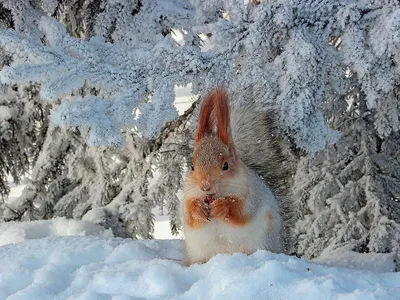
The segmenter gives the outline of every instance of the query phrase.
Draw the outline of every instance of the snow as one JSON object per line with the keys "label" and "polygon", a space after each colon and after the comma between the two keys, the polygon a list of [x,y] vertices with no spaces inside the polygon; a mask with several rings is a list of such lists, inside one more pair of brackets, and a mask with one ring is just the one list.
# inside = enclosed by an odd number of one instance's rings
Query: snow
{"label": "snow", "polygon": [[12,181],[12,179],[9,175],[6,181],[11,182],[10,187],[10,194],[7,200],[7,202],[9,202],[17,199],[22,193],[22,192],[26,185],[24,184],[15,185]]}
{"label": "snow", "polygon": [[0,223],[0,246],[8,244],[16,243],[32,239],[38,239],[46,237],[55,236],[91,235],[106,237],[113,237],[111,229],[106,230],[101,226],[89,222],[63,218],[58,218],[50,220],[44,220],[28,222],[16,222]]}
{"label": "snow", "polygon": [[195,99],[195,95],[192,95],[191,92],[192,85],[190,84],[186,86],[176,86],[174,87],[175,99],[174,105],[180,115],[181,115],[190,107],[193,102],[193,99]]}
{"label": "snow", "polygon": [[154,226],[154,238],[157,239],[172,239],[183,238],[183,234],[182,232],[177,236],[172,235],[170,227],[170,223],[169,216],[166,214],[161,214],[159,208],[156,208],[152,210],[152,212],[155,217]]}
{"label": "snow", "polygon": [[321,253],[319,257],[313,260],[314,262],[318,262],[339,267],[343,267],[362,270],[368,270],[376,272],[394,271],[396,267],[395,264],[396,257],[394,253],[364,253],[362,254],[351,251],[351,246],[346,246],[337,249],[333,249],[327,248]]}
{"label": "snow", "polygon": [[280,254],[274,254],[264,251],[259,251],[249,256],[239,253],[232,255],[218,255],[205,264],[186,267],[182,265],[183,249],[183,240],[152,240],[136,241],[118,238],[107,238],[99,236],[77,236],[53,237],[29,240],[20,243],[0,246],[0,299],[165,299],[328,299],[397,299],[400,294],[400,273],[379,273],[341,268],[336,268],[309,262],[305,260]]}
{"label": "snow", "polygon": [[[359,254],[351,252],[349,248],[327,249],[313,262],[281,254],[275,254],[261,250],[250,256],[239,253],[232,255],[218,255],[205,264],[187,267],[183,265],[183,241],[179,239],[172,240],[167,238],[172,238],[169,228],[168,216],[160,214],[159,209],[154,209],[155,221],[155,240],[144,240],[136,241],[129,239],[113,238],[111,231],[89,222],[60,218],[49,220],[29,222],[12,222],[0,224],[0,299],[179,299],[376,299],[399,299],[400,291],[400,273],[386,272],[394,269],[394,256],[390,254]],[[10,191],[15,198],[21,191],[21,186],[14,186]]]}
{"label": "snow", "polygon": [[[171,240],[168,216],[160,214],[160,209],[156,208],[152,211],[155,217],[155,240],[134,241],[129,239],[113,238],[111,231],[89,222],[61,218],[30,222],[12,222],[0,224],[0,299],[169,299],[290,299],[294,297],[300,299],[397,299],[400,292],[400,273],[382,273],[394,269],[393,256],[386,254],[355,254],[346,249],[333,250],[328,248],[318,259],[319,264],[302,259],[260,251],[250,256],[242,254],[226,255],[219,255],[210,260],[207,264],[188,267],[182,266],[183,252],[183,241],[178,239]],[[11,200],[20,195],[23,186],[11,187]],[[321,263],[345,267],[354,269],[330,267]]]}
{"label": "snow", "polygon": [[[89,222],[90,220],[81,221],[60,218],[51,220],[26,223],[14,222],[12,223],[0,224],[0,246],[6,244],[19,242],[25,239],[29,239],[48,236],[89,235],[113,236],[111,231],[106,230],[100,226],[97,226]],[[177,236],[172,235],[170,228],[170,224],[169,217],[166,213],[162,214],[157,206],[152,211],[154,218],[154,239],[172,239],[183,238],[182,233]],[[176,104],[177,109],[184,111],[191,103],[186,95],[190,92],[187,87],[180,87],[176,89],[180,96],[185,100]],[[10,188],[10,194],[6,202],[9,203],[19,198],[22,194],[25,184],[16,185],[11,183]],[[12,182],[12,178],[8,176],[7,181]]]}
{"label": "snow", "polygon": [[8,107],[4,105],[0,105],[0,122],[2,122],[4,120],[8,120],[13,118],[17,113],[17,109]]}
{"label": "snow", "polygon": [[[386,272],[394,269],[394,255],[373,253],[361,254],[351,252],[349,248],[327,249],[313,262],[281,254],[275,254],[265,251],[259,251],[249,256],[239,253],[232,255],[218,255],[205,264],[186,267],[182,265],[183,253],[183,241],[179,239],[171,240],[168,215],[161,215],[159,208],[155,208],[152,212],[155,217],[155,240],[134,241],[129,239],[113,238],[111,231],[89,222],[60,218],[49,220],[29,222],[12,222],[0,224],[0,299],[216,299],[399,299],[400,291],[400,273]],[[18,197],[23,189],[23,185],[11,186],[10,201]]]}

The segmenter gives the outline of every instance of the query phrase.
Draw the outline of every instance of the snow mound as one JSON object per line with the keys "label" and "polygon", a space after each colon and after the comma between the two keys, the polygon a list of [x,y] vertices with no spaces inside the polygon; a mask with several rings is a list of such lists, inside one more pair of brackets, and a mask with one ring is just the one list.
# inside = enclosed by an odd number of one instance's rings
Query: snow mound
{"label": "snow mound", "polygon": [[242,254],[226,255],[218,255],[205,264],[186,267],[182,265],[183,245],[182,240],[158,240],[134,241],[126,239],[91,236],[72,236],[70,237],[50,237],[0,247],[0,299],[168,299],[351,299],[397,299],[400,294],[400,273],[377,273],[330,267],[309,262],[302,259],[260,251],[250,256]]}
{"label": "snow mound", "polygon": [[321,263],[337,267],[342,267],[361,270],[367,270],[376,272],[380,272],[395,271],[396,267],[396,253],[359,253],[352,251],[352,245],[348,245],[337,249],[332,249],[328,248],[324,250],[318,258],[313,259],[313,262]]}
{"label": "snow mound", "polygon": [[51,236],[70,236],[77,235],[82,236],[87,235],[91,235],[107,237],[113,237],[111,230],[106,230],[101,226],[89,222],[77,220],[61,218],[56,218],[56,219],[27,222],[16,222],[0,223],[0,245],[19,243],[26,240],[34,239],[38,239]]}

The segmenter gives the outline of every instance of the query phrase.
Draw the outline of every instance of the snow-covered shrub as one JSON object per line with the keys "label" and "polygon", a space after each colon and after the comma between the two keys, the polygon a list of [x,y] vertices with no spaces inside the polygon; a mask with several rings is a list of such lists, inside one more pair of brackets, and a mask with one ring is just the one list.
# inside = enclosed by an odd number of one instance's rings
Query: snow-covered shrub
{"label": "snow-covered shrub", "polygon": [[[18,203],[49,203],[39,216],[47,218],[57,215],[95,220],[113,227],[117,236],[151,237],[152,226],[151,207],[168,205],[175,230],[179,224],[177,214],[178,200],[175,195],[181,184],[182,168],[189,155],[188,147],[194,106],[179,119],[174,104],[174,86],[192,84],[192,94],[200,94],[217,85],[225,85],[230,91],[251,95],[250,90],[257,89],[256,97],[242,97],[243,101],[254,101],[261,111],[272,106],[277,111],[281,127],[298,147],[310,155],[301,159],[294,181],[294,205],[299,205],[294,252],[310,256],[317,255],[328,245],[354,244],[354,249],[361,251],[398,251],[398,178],[394,170],[387,176],[376,163],[397,165],[395,147],[400,126],[398,93],[399,87],[399,31],[400,7],[397,1],[274,0],[270,1],[214,0],[138,0],[38,1],[3,1],[2,10],[11,13],[13,19],[7,24],[15,30],[3,30],[0,35],[0,47],[12,60],[0,73],[2,84],[23,86],[34,82],[40,86],[39,98],[52,104],[51,124],[41,156],[33,169],[32,182]],[[51,177],[54,183],[44,180],[43,170],[58,166],[63,161],[59,175]],[[46,151],[57,151],[57,155],[50,155],[52,163],[46,161]],[[38,186],[44,198],[51,194],[51,200],[38,200]],[[181,40],[174,40],[174,32],[183,35]],[[392,225],[385,232],[383,223]],[[311,240],[315,245],[305,250]],[[155,169],[159,177],[152,179]]]}
{"label": "snow-covered shrub", "polygon": [[293,248],[297,254],[311,258],[318,256],[325,250],[334,251],[341,249],[352,249],[359,252],[398,253],[399,249],[400,231],[400,133],[393,133],[384,139],[378,136],[373,124],[373,116],[368,110],[363,99],[353,99],[351,105],[341,117],[335,123],[344,134],[339,142],[318,154],[314,160],[304,158],[300,161],[295,178],[295,185],[293,195],[300,210],[300,214],[294,232],[296,243]]}

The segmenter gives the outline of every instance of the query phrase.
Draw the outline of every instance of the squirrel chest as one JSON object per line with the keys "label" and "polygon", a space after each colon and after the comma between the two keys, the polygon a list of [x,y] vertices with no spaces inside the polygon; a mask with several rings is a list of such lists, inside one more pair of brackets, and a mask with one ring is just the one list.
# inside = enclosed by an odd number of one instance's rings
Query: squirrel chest
{"label": "squirrel chest", "polygon": [[[250,186],[249,198],[245,200],[229,199],[220,199],[221,203],[226,208],[218,208],[219,211],[226,211],[221,214],[211,212],[214,207],[206,207],[213,205],[217,199],[209,205],[205,203],[206,210],[204,219],[198,216],[200,209],[197,205],[201,205],[201,201],[197,201],[190,197],[184,199],[184,227],[185,241],[186,263],[188,265],[195,263],[204,263],[217,254],[231,254],[237,252],[251,254],[260,249],[268,250],[274,252],[282,252],[281,225],[278,205],[274,196],[270,190],[265,186],[260,178],[248,169],[248,175],[251,181]],[[232,212],[232,205],[237,211]]]}

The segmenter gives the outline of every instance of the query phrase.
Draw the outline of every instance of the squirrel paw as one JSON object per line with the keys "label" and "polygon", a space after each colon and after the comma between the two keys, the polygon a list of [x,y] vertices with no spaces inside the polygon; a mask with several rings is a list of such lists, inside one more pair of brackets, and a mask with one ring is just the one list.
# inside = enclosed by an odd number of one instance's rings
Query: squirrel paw
{"label": "squirrel paw", "polygon": [[199,221],[210,221],[210,213],[208,205],[202,200],[201,199],[197,199],[192,202],[192,203],[190,211],[192,218]]}
{"label": "squirrel paw", "polygon": [[224,198],[218,198],[213,201],[210,207],[210,214],[211,218],[226,218],[229,216],[230,206],[230,201]]}
{"label": "squirrel paw", "polygon": [[225,223],[231,226],[242,226],[247,224],[251,217],[246,213],[244,209],[244,202],[234,198],[228,197],[226,198],[221,198],[217,199],[211,204],[210,209],[210,214],[211,218],[220,218]]}

